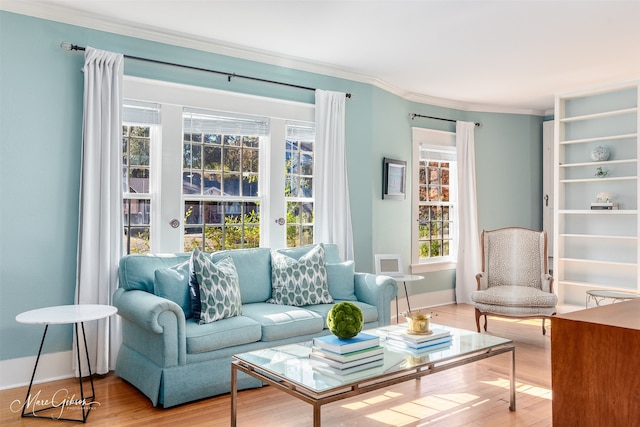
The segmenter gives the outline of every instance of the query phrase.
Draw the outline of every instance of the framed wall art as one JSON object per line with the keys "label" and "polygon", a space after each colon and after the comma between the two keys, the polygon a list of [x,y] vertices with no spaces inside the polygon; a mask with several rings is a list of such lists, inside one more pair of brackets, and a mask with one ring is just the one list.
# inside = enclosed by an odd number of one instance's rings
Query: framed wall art
{"label": "framed wall art", "polygon": [[406,199],[406,161],[397,160],[384,157],[383,160],[383,186],[382,199]]}
{"label": "framed wall art", "polygon": [[375,254],[375,268],[376,274],[380,275],[395,276],[404,276],[403,270],[402,259],[400,254]]}

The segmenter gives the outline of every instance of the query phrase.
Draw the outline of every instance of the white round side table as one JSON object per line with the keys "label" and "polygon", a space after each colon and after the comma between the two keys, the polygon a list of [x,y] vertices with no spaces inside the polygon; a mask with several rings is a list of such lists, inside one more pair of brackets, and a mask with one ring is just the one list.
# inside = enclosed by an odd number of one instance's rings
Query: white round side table
{"label": "white round side table", "polygon": [[[419,275],[404,275],[400,276],[390,276],[397,282],[403,282],[405,293],[406,302],[407,302],[408,311],[411,312],[410,302],[406,286],[406,282],[416,281],[424,279],[424,277]],[[398,301],[398,297],[396,294],[396,323],[399,323],[399,312]]]}
{"label": "white round side table", "polygon": [[80,343],[78,335],[78,325],[80,325],[87,360],[88,374],[91,384],[91,396],[84,397],[82,370],[79,345],[76,345],[80,387],[80,403],[82,407],[82,419],[73,419],[57,417],[51,418],[63,421],[73,421],[85,423],[95,398],[95,393],[84,327],[84,322],[107,318],[117,313],[117,308],[108,305],[88,304],[79,304],[48,307],[27,311],[16,315],[16,322],[27,324],[44,324],[45,326],[37,357],[23,406],[21,416],[37,418],[37,413],[53,409],[60,411],[59,404],[25,413],[38,364],[49,325],[58,324],[74,324],[76,342]]}

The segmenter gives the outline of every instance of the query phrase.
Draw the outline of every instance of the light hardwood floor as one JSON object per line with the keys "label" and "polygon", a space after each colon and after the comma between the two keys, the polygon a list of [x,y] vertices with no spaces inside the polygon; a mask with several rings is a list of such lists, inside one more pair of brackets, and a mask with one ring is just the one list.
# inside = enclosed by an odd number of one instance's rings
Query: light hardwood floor
{"label": "light hardwood floor", "polygon": [[[323,406],[322,411],[323,426],[361,426],[376,427],[399,426],[441,426],[445,427],[468,426],[548,426],[552,424],[551,402],[550,327],[543,337],[540,320],[514,321],[489,317],[489,333],[514,340],[516,344],[516,359],[517,411],[508,410],[510,355],[505,354],[394,386]],[[167,409],[154,408],[140,392],[114,375],[110,374],[95,380],[97,406],[90,413],[86,424],[93,426],[228,426],[230,422],[230,398],[228,394]],[[299,427],[312,425],[312,407],[269,386],[258,389],[240,391],[238,405],[238,426]],[[35,419],[24,419],[10,409],[13,400],[24,401],[26,387],[0,391],[0,425],[5,427],[55,425],[79,425],[74,423]],[[434,322],[470,330],[476,330],[472,306],[460,304],[433,308]],[[77,388],[77,380],[64,380],[33,386],[32,395],[41,390],[40,398],[51,397],[55,391],[66,388],[73,394]],[[75,413],[64,416],[76,418]]]}

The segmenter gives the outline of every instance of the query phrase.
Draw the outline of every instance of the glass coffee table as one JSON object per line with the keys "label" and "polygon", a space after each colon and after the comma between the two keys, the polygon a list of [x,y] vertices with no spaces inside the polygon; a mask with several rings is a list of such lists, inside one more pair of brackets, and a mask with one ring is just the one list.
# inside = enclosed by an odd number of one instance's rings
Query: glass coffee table
{"label": "glass coffee table", "polygon": [[511,353],[510,386],[510,402],[509,409],[513,411],[516,407],[515,388],[515,346],[512,340],[497,337],[490,335],[432,324],[432,328],[443,328],[451,331],[452,343],[449,347],[419,354],[394,350],[385,345],[385,337],[389,332],[406,329],[404,325],[393,325],[364,331],[381,337],[381,344],[384,348],[384,365],[343,376],[326,374],[325,363],[308,358],[312,348],[312,342],[286,345],[243,353],[235,355],[231,365],[231,426],[236,427],[238,405],[237,374],[242,372],[264,382],[313,406],[313,427],[321,427],[321,405],[337,401],[413,379],[506,353]]}

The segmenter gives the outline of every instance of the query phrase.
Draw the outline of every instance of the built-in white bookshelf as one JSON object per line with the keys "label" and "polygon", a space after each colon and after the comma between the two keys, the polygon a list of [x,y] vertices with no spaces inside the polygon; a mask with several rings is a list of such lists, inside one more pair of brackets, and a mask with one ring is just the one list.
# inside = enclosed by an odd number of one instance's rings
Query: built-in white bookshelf
{"label": "built-in white bookshelf", "polygon": [[[554,218],[554,276],[560,304],[584,304],[586,291],[596,289],[640,292],[640,241],[637,234],[640,229],[639,202],[640,198],[638,150],[639,145],[640,101],[639,81],[631,81],[612,85],[557,95],[555,101],[554,146],[554,181],[555,195]],[[596,196],[603,193],[611,194],[616,210],[591,210],[591,204],[598,201]],[[590,154],[598,147],[604,147],[609,153],[609,159],[601,161],[593,161]],[[607,175],[598,174],[598,168]]]}

